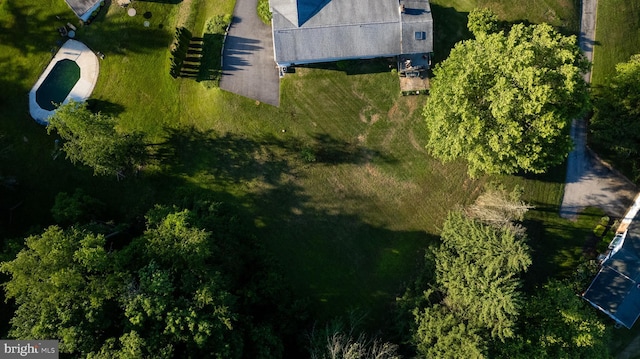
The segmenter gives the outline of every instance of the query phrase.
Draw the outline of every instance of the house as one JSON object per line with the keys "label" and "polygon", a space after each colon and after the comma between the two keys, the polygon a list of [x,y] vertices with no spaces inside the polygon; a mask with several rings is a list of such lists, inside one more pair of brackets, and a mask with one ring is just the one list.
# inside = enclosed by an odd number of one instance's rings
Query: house
{"label": "house", "polygon": [[637,213],[640,206],[640,195],[623,220],[621,225],[610,245],[608,253],[602,258],[601,267],[588,289],[582,294],[583,298],[613,319],[616,323],[630,329],[640,316],[640,218]]}
{"label": "house", "polygon": [[418,67],[418,61],[427,65],[433,49],[433,20],[428,0],[372,0],[364,1],[342,0],[270,0],[272,15],[272,29],[275,61],[283,73],[287,66],[343,60],[400,56],[402,64],[409,60],[413,67]]}
{"label": "house", "polygon": [[92,13],[100,7],[101,0],[64,0],[67,4],[72,10],[76,15],[79,18],[83,21],[87,21],[91,16]]}

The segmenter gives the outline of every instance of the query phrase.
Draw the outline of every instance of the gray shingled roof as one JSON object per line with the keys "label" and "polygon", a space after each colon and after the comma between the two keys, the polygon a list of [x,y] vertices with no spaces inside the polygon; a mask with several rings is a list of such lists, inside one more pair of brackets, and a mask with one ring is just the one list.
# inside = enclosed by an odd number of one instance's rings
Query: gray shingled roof
{"label": "gray shingled roof", "polygon": [[[433,24],[430,7],[428,1],[424,0],[405,0],[401,3],[405,6],[405,11],[401,14],[402,28],[402,54],[427,53],[433,51]],[[416,33],[420,33],[426,36],[421,39],[416,39]]]}
{"label": "gray shingled roof", "polygon": [[65,0],[65,1],[78,17],[81,18],[90,10],[98,4],[102,0]]}
{"label": "gray shingled roof", "polygon": [[631,328],[640,315],[640,218],[636,217],[630,225],[622,248],[605,261],[588,289],[583,293],[583,297],[593,305],[627,328]]}
{"label": "gray shingled roof", "polygon": [[[370,0],[364,3],[350,0],[271,0],[275,61],[280,64],[296,64],[331,61],[346,59],[393,56],[402,54],[423,53],[433,52],[432,17],[428,1],[422,0],[404,1],[406,10],[412,10],[401,15],[398,0]],[[415,32],[425,33],[425,39],[416,40]]]}

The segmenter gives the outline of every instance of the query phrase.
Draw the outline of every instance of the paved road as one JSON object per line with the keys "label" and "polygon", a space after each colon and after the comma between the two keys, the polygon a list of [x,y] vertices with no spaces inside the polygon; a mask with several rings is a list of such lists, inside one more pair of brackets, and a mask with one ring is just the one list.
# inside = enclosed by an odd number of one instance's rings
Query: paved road
{"label": "paved road", "polygon": [[[636,187],[623,176],[604,165],[588,148],[586,142],[586,119],[575,119],[572,124],[571,133],[575,146],[574,150],[569,154],[563,199],[561,206],[560,215],[566,218],[575,219],[580,211],[587,207],[597,207],[602,209],[608,214],[615,217],[622,217],[633,200],[637,192]],[[582,0],[580,46],[588,60],[593,61],[593,49],[595,42],[595,33],[597,0]],[[591,71],[584,76],[588,83],[591,79]]]}
{"label": "paved road", "polygon": [[235,7],[233,20],[226,39],[223,54],[223,66],[220,87],[225,90],[275,106],[279,106],[279,79],[273,55],[273,45],[270,27],[261,22],[257,15],[257,0],[237,0]]}

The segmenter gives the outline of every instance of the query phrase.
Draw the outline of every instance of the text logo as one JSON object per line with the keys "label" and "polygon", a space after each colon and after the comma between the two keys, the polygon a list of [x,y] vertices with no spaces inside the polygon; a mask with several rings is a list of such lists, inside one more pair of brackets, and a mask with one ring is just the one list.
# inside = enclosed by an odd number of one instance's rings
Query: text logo
{"label": "text logo", "polygon": [[19,358],[40,359],[58,359],[58,340],[0,340],[0,359]]}

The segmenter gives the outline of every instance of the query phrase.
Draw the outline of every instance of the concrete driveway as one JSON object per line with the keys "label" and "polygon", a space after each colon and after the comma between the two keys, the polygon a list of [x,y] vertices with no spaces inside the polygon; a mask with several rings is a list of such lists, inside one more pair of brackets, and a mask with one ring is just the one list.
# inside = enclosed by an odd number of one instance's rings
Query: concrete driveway
{"label": "concrete driveway", "polygon": [[270,26],[264,24],[257,16],[257,0],[237,0],[234,11],[233,20],[226,39],[223,51],[223,63],[220,87],[224,90],[266,103],[275,106],[279,106],[279,77],[274,58],[272,37]]}
{"label": "concrete driveway", "polygon": [[[574,119],[571,129],[571,134],[575,148],[569,153],[563,198],[560,211],[560,215],[565,218],[576,219],[579,212],[587,207],[596,207],[605,211],[608,215],[620,218],[624,216],[625,212],[632,203],[637,192],[637,188],[625,177],[602,162],[587,146],[586,142],[587,132],[586,119]],[[596,19],[597,0],[582,0],[581,32],[579,40],[581,48],[589,61],[593,61],[593,53],[595,41]],[[591,79],[591,71],[584,76],[588,83]]]}

